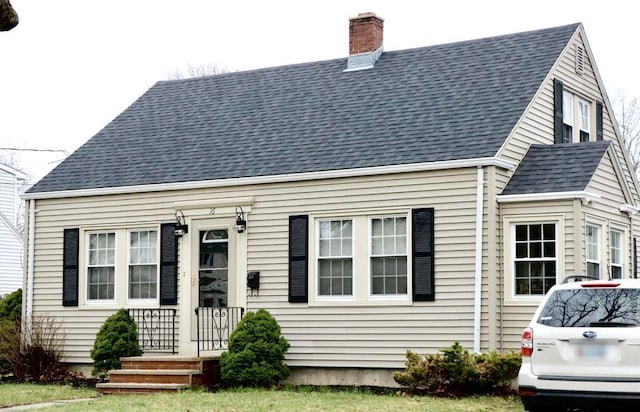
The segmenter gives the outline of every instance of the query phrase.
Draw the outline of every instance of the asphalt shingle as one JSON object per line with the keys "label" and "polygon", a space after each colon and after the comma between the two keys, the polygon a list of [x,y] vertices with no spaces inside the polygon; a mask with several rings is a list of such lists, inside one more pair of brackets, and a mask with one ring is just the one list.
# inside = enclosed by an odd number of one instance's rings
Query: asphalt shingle
{"label": "asphalt shingle", "polygon": [[502,193],[504,195],[514,195],[540,193],[583,191],[591,179],[611,142],[605,141],[600,142],[545,145],[532,145],[511,178]]}
{"label": "asphalt shingle", "polygon": [[132,105],[29,190],[30,193],[248,177],[475,158],[495,155],[578,26],[574,25],[422,48],[385,52],[372,69],[345,73],[346,58],[182,80],[158,82]]}

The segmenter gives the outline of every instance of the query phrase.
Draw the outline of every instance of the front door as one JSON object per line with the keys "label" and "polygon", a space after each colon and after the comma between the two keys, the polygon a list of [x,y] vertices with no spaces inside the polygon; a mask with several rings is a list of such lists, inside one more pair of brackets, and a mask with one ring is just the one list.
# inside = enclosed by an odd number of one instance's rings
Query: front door
{"label": "front door", "polygon": [[198,234],[199,242],[198,290],[198,307],[211,307],[224,308],[228,306],[229,300],[228,285],[229,287],[229,229],[222,229],[200,230]]}
{"label": "front door", "polygon": [[227,308],[239,307],[243,305],[240,298],[240,278],[238,268],[237,250],[239,237],[233,228],[234,218],[207,218],[205,219],[193,219],[189,228],[191,243],[191,312],[193,316],[191,331],[191,339],[196,341],[198,330],[198,319],[194,309],[198,308],[201,339],[203,333],[208,333],[212,322],[217,323],[220,316],[227,313]]}

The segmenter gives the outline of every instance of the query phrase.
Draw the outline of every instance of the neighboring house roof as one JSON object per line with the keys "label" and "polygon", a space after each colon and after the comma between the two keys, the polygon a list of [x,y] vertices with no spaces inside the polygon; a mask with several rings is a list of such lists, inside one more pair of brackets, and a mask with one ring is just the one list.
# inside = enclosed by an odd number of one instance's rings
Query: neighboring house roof
{"label": "neighboring house roof", "polygon": [[504,189],[501,195],[584,191],[596,170],[609,146],[610,141],[599,141],[599,142],[546,145],[532,145]]}
{"label": "neighboring house roof", "polygon": [[108,125],[27,192],[32,193],[264,176],[490,157],[494,157],[579,25],[574,24],[548,29],[415,49],[385,52],[371,69],[345,72],[347,58],[174,81],[160,81]]}
{"label": "neighboring house roof", "polygon": [[19,180],[25,180],[27,179],[27,175],[23,172],[17,169],[11,167],[7,165],[0,163],[0,170],[4,171],[13,175]]}

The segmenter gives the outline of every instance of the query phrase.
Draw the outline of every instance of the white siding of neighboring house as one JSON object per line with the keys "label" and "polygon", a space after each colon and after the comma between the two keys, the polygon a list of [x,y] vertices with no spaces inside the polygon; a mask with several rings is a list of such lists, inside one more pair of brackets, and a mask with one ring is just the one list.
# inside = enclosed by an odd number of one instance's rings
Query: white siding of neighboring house
{"label": "white siding of neighboring house", "polygon": [[22,286],[22,277],[23,273],[22,260],[22,239],[15,229],[16,217],[16,194],[17,180],[15,175],[5,170],[0,168],[0,296],[5,295],[16,290]]}
{"label": "white siding of neighboring house", "polygon": [[[99,326],[112,311],[61,307],[62,230],[67,227],[155,223],[174,220],[173,203],[252,196],[254,200],[248,220],[248,271],[261,271],[261,286],[259,296],[248,297],[248,309],[266,308],[277,318],[291,344],[287,359],[289,366],[403,368],[406,348],[423,353],[434,352],[458,340],[467,347],[473,347],[473,284],[474,274],[476,169],[471,168],[429,172],[227,188],[48,200],[37,200],[35,255],[34,311],[51,313],[64,322],[67,335],[66,360],[75,363],[90,362],[89,351]],[[288,303],[288,216],[298,214],[318,214],[364,210],[409,209],[416,207],[435,207],[435,251],[436,301],[399,305],[352,305],[318,306]]]}

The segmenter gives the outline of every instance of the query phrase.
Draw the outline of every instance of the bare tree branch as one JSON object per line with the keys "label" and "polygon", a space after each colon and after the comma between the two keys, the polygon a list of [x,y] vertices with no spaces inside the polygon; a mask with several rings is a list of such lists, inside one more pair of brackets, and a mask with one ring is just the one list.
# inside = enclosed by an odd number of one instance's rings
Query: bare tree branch
{"label": "bare tree branch", "polygon": [[203,64],[194,66],[190,64],[184,70],[176,68],[174,71],[168,74],[168,80],[178,80],[182,79],[207,76],[228,73],[229,71],[227,68],[221,67],[214,64]]}
{"label": "bare tree branch", "polygon": [[628,97],[622,91],[618,90],[612,102],[614,113],[616,117],[623,140],[631,161],[631,166],[636,174],[636,176],[640,176],[640,102],[637,97]]}

